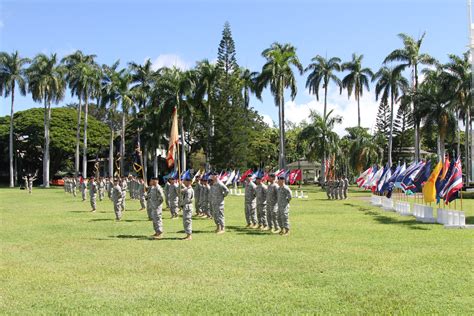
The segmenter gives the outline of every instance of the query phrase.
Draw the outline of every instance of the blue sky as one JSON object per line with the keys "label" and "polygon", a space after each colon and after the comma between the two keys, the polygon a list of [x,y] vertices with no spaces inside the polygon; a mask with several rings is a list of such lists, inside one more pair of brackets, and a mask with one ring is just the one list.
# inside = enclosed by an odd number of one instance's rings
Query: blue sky
{"label": "blue sky", "polygon": [[[396,35],[401,31],[417,37],[426,31],[427,33],[422,50],[445,62],[449,53],[460,54],[466,50],[468,41],[466,0],[358,0],[354,1],[344,0],[301,0],[219,1],[215,0],[139,1],[108,0],[86,1],[0,0],[0,50],[10,52],[17,50],[24,56],[31,57],[38,53],[56,53],[61,57],[78,49],[96,55],[99,63],[111,63],[120,58],[123,67],[128,61],[142,62],[148,57],[158,66],[176,64],[181,67],[192,67],[196,61],[203,59],[215,60],[224,22],[229,20],[236,45],[238,63],[253,70],[260,70],[264,61],[260,53],[274,41],[289,42],[296,46],[299,57],[305,67],[316,54],[330,57],[336,56],[349,61],[353,52],[364,54],[365,65],[375,70],[379,68],[384,57],[394,49],[401,46],[401,41]],[[298,122],[307,117],[310,109],[322,110],[321,104],[305,90],[305,76],[298,76],[298,95],[294,101],[286,100],[288,119]],[[354,100],[348,100],[346,95],[340,96],[334,88],[329,91],[329,107],[344,116],[344,124],[337,129],[342,134],[345,127],[357,125],[357,108]],[[373,128],[377,105],[373,94],[369,91],[361,101],[363,126]],[[279,121],[271,95],[265,93],[263,103],[253,98],[252,105],[268,120]],[[35,103],[28,97],[17,97],[16,111],[40,105]],[[10,101],[0,97],[0,116],[9,114]],[[72,98],[68,95],[64,102],[73,102]]]}

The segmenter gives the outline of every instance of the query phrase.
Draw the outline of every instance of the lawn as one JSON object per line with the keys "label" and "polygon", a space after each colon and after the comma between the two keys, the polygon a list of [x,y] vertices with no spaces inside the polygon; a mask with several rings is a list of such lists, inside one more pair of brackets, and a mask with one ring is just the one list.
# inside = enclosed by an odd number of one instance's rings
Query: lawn
{"label": "lawn", "polygon": [[[283,314],[307,313],[382,314],[394,313],[423,314],[474,314],[474,230],[460,229],[444,229],[441,225],[417,223],[412,217],[405,217],[370,206],[366,198],[368,194],[352,190],[350,199],[342,201],[327,201],[324,193],[315,188],[309,189],[309,199],[294,199],[291,203],[290,219],[292,227],[291,235],[286,237],[244,228],[243,197],[231,196],[226,199],[226,216],[227,232],[223,235],[213,234],[213,221],[195,218],[193,241],[182,241],[182,220],[169,220],[169,211],[164,214],[165,240],[148,240],[153,231],[145,212],[136,211],[139,207],[138,201],[127,201],[127,209],[121,222],[115,222],[111,201],[98,202],[98,212],[92,214],[88,203],[64,193],[62,189],[34,190],[32,196],[19,189],[0,189],[1,241],[0,314],[151,314],[155,313],[176,314]],[[463,200],[469,223],[474,223],[474,200]]]}

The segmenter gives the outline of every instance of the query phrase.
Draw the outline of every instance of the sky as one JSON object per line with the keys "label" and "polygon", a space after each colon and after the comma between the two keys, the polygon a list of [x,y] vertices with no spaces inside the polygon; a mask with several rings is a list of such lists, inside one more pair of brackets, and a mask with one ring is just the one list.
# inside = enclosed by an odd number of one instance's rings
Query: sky
{"label": "sky", "polygon": [[[218,46],[225,21],[230,23],[236,47],[238,64],[259,72],[265,60],[260,53],[275,41],[295,45],[300,62],[306,67],[314,56],[340,57],[344,61],[349,61],[353,53],[364,54],[363,65],[376,71],[380,68],[385,57],[393,50],[403,45],[397,34],[406,33],[417,38],[426,31],[422,51],[430,54],[442,62],[446,62],[448,53],[461,54],[467,50],[468,38],[467,5],[465,0],[296,0],[177,0],[173,1],[121,0],[70,0],[0,0],[0,51],[12,52],[16,50],[23,56],[32,58],[39,53],[57,53],[60,58],[79,49],[88,54],[96,54],[98,63],[110,64],[119,59],[124,68],[131,61],[142,63],[150,57],[156,67],[175,65],[184,69],[192,68],[197,61],[204,59],[216,60]],[[323,99],[319,101],[305,89],[306,74],[297,75],[298,94],[293,101],[286,92],[286,119],[298,123],[308,118],[311,109],[322,112]],[[345,90],[341,96],[339,90],[329,86],[328,107],[343,117],[343,123],[335,129],[342,136],[346,127],[357,125],[357,102],[353,99],[349,99]],[[363,127],[374,129],[378,104],[372,88],[361,98],[361,118]],[[262,101],[252,98],[251,105],[269,122],[278,122],[278,112],[272,96],[266,92]],[[43,105],[34,102],[29,95],[22,97],[17,94],[14,109],[18,111]],[[10,115],[10,99],[0,98],[0,116]],[[58,106],[77,101],[69,95]]]}

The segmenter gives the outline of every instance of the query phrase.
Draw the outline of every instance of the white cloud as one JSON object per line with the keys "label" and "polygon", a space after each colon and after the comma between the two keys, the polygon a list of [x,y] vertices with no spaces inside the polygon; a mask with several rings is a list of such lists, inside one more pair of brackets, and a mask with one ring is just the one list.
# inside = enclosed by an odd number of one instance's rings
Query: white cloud
{"label": "white cloud", "polygon": [[186,62],[179,56],[175,54],[160,54],[156,59],[152,61],[152,67],[155,71],[156,70],[163,67],[172,67],[174,66],[182,70],[185,70],[189,68],[189,64]]}
{"label": "white cloud", "polygon": [[270,116],[266,114],[262,114],[261,116],[263,117],[263,121],[271,127],[273,127],[274,126],[274,122],[272,118]]}
{"label": "white cloud", "polygon": [[[341,96],[338,90],[333,90],[329,89],[328,94],[327,107],[327,111],[334,110],[333,114],[339,115],[343,117],[343,122],[335,127],[335,131],[341,136],[346,135],[345,128],[348,127],[357,126],[358,120],[357,107],[357,103],[354,98],[348,99],[346,90]],[[312,99],[305,103],[298,104],[294,101],[287,101],[285,104],[285,119],[297,123],[307,120],[311,111],[314,110],[322,114],[324,107],[324,101],[321,97],[319,101],[312,95]],[[361,126],[368,128],[372,132],[374,127],[379,103],[375,99],[374,93],[365,91],[363,96],[360,101],[361,113]]]}

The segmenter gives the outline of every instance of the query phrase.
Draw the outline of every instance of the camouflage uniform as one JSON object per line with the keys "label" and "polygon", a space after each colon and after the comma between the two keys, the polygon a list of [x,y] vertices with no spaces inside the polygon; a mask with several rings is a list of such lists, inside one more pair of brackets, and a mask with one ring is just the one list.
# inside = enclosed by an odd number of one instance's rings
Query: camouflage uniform
{"label": "camouflage uniform", "polygon": [[266,199],[267,187],[264,183],[260,183],[260,184],[256,186],[256,193],[257,211],[258,225],[262,227],[266,227],[267,225],[267,206]]}
{"label": "camouflage uniform", "polygon": [[210,187],[208,183],[204,184],[201,184],[200,192],[200,196],[199,200],[200,200],[199,206],[202,212],[208,217],[212,217],[209,204],[209,201]]}
{"label": "camouflage uniform", "polygon": [[125,211],[125,207],[126,193],[128,188],[128,184],[126,179],[125,179],[121,181],[122,185],[122,192],[121,190],[122,196],[122,201],[121,199],[122,207],[122,211]]}
{"label": "camouflage uniform", "polygon": [[338,193],[339,199],[343,199],[344,183],[343,179],[342,178],[337,182],[339,182],[338,189]]}
{"label": "camouflage uniform", "polygon": [[105,195],[104,190],[105,192],[105,180],[103,179],[102,178],[99,182],[98,187],[99,185],[99,200],[102,201]]}
{"label": "camouflage uniform", "polygon": [[217,226],[224,228],[225,224],[224,207],[224,198],[229,194],[229,189],[219,180],[215,181],[210,188],[210,202],[212,214],[215,222]]}
{"label": "camouflage uniform", "polygon": [[193,209],[194,191],[192,187],[191,186],[187,187],[186,188],[183,184],[182,186],[181,193],[182,193],[182,197],[181,204],[183,212],[183,226],[184,230],[187,235],[191,235],[192,233],[192,219]]}
{"label": "camouflage uniform", "polygon": [[94,182],[96,181],[91,181],[90,184],[90,188],[89,192],[90,198],[90,202],[92,210],[93,211],[97,210],[96,209],[96,202],[97,188],[97,184]]}
{"label": "camouflage uniform", "polygon": [[83,180],[82,184],[81,182],[81,187],[82,201],[85,201],[86,200],[87,192],[87,184],[85,180]]}
{"label": "camouflage uniform", "polygon": [[111,197],[114,205],[114,210],[116,217],[117,220],[120,220],[122,216],[122,196],[123,198],[122,190],[121,186],[118,184],[112,187],[112,193]]}
{"label": "camouflage uniform", "polygon": [[278,199],[278,185],[274,182],[270,184],[269,184],[267,188],[267,194],[266,198],[267,206],[267,218],[268,226],[269,226],[271,230],[272,228],[278,230],[279,228],[278,211],[278,207],[277,203]]}
{"label": "camouflage uniform", "polygon": [[195,206],[196,212],[197,214],[201,214],[202,212],[200,205],[200,193],[202,188],[202,184],[199,182],[198,181],[194,189],[195,201]]}
{"label": "camouflage uniform", "polygon": [[175,182],[174,184],[170,184],[168,190],[168,201],[172,217],[176,217],[178,216],[179,204],[179,199],[180,191],[179,187]]}
{"label": "camouflage uniform", "polygon": [[77,182],[76,178],[73,178],[71,184],[72,188],[71,188],[73,196],[76,197],[76,194]]}
{"label": "camouflage uniform", "polygon": [[167,180],[164,187],[165,201],[166,207],[169,209],[170,208],[169,203],[169,190],[170,184],[168,180]]}
{"label": "camouflage uniform", "polygon": [[344,199],[347,199],[348,193],[348,191],[349,181],[347,177],[344,177],[343,182],[344,183],[343,188],[343,193]]}
{"label": "camouflage uniform", "polygon": [[141,209],[146,209],[146,197],[147,193],[146,191],[146,187],[145,183],[140,182],[138,185],[139,197],[140,201]]}
{"label": "camouflage uniform", "polygon": [[329,199],[331,199],[331,194],[330,181],[326,181],[325,186],[327,197]]}
{"label": "camouflage uniform", "polygon": [[150,211],[151,218],[153,223],[153,226],[155,233],[159,234],[163,233],[162,216],[162,206],[164,198],[164,193],[160,185],[157,184],[150,187],[147,195],[148,201],[147,206]]}
{"label": "camouflage uniform", "polygon": [[257,221],[256,206],[256,184],[251,181],[250,181],[245,184],[245,214],[247,225],[252,225],[250,224],[256,225]]}
{"label": "camouflage uniform", "polygon": [[279,223],[280,227],[288,230],[290,229],[289,216],[289,203],[292,198],[292,194],[291,190],[287,185],[283,185],[283,186],[278,188],[278,205]]}

